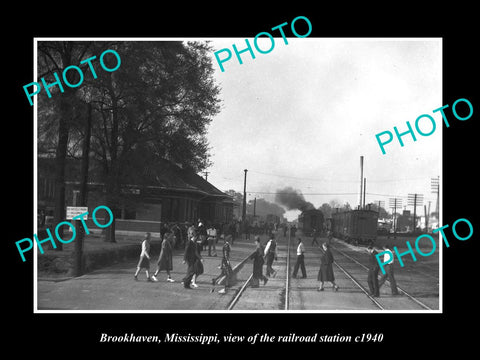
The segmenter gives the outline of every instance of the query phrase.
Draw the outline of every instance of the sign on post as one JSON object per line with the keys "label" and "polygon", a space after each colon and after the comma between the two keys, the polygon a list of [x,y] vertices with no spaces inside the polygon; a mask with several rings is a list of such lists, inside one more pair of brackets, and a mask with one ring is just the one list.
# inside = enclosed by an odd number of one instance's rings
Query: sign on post
{"label": "sign on post", "polygon": [[[81,207],[71,206],[67,206],[66,209],[66,219],[72,219],[75,217],[88,212],[88,207]],[[88,214],[86,214],[83,218],[84,220],[88,220]]]}

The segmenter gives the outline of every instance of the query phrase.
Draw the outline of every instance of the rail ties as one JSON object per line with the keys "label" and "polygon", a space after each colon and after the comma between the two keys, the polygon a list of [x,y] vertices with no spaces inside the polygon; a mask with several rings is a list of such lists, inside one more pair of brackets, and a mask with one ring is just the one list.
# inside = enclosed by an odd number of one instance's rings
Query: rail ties
{"label": "rail ties", "polygon": [[249,284],[253,276],[253,273],[252,273],[242,286],[240,290],[239,290],[234,298],[229,305],[227,309],[230,310],[232,310],[235,306],[245,290]]}
{"label": "rail ties", "polygon": [[[287,245],[286,268],[285,291],[285,299],[284,310],[289,310],[290,276],[290,251],[291,235],[289,231],[287,239]],[[226,310],[233,310],[248,287],[253,277],[253,273],[252,273],[237,292],[235,296],[229,304]],[[234,270],[235,273],[237,267],[243,266],[250,258],[252,254],[247,257],[239,264],[237,266]]]}
{"label": "rail ties", "polygon": [[[360,284],[353,275],[341,266],[338,262],[334,260],[333,263],[351,280],[368,298],[381,310],[385,310],[385,309],[365,288],[365,287]],[[324,252],[321,248],[320,250],[322,253]]]}
{"label": "rail ties", "polygon": [[290,255],[291,239],[291,235],[290,231],[288,231],[287,250],[287,257],[286,272],[285,293],[285,299],[284,310],[288,310],[289,309],[289,305],[290,285]]}
{"label": "rail ties", "polygon": [[[416,298],[397,285],[397,289],[402,293],[421,307],[427,310],[434,310]],[[359,265],[363,268],[367,270],[368,270],[368,267],[367,267],[354,258],[348,255],[342,251],[337,248],[335,248],[335,250],[347,258]],[[388,279],[385,281],[389,283]]]}

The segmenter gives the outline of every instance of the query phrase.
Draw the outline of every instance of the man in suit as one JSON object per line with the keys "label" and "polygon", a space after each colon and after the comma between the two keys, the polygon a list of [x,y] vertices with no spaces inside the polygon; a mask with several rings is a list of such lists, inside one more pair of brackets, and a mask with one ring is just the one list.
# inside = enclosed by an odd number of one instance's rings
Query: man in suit
{"label": "man in suit", "polygon": [[273,260],[277,260],[276,245],[277,245],[273,234],[271,234],[268,242],[265,249],[266,269],[266,275],[269,276],[273,274],[273,277],[275,277],[277,272],[272,268]]}
{"label": "man in suit", "polygon": [[369,254],[368,273],[368,284],[370,291],[370,295],[374,297],[379,297],[379,285],[378,281],[379,265],[376,257],[377,253],[373,247],[369,246],[367,250]]}
{"label": "man in suit", "polygon": [[384,244],[383,249],[385,253],[383,259],[384,266],[386,274],[381,275],[379,282],[379,289],[383,285],[388,278],[391,287],[391,291],[392,295],[399,295],[394,274],[394,259],[393,252]]}

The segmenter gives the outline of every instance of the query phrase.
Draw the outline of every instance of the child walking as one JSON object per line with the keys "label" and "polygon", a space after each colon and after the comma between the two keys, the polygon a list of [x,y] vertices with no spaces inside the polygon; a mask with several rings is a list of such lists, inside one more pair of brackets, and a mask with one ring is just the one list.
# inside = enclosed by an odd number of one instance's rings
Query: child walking
{"label": "child walking", "polygon": [[134,277],[135,280],[138,280],[138,274],[143,267],[146,271],[147,281],[152,281],[149,274],[150,270],[150,243],[151,235],[148,231],[145,236],[145,239],[142,241],[140,258],[137,267]]}
{"label": "child walking", "polygon": [[[224,244],[222,249],[222,253],[221,274],[216,277],[212,279],[212,285],[215,285],[218,280],[223,276],[225,276],[224,288],[219,291],[220,294],[225,294],[227,291],[227,289],[230,285],[231,278],[233,271],[230,264],[230,255],[231,247],[229,241],[230,236],[226,236],[228,237],[224,237]],[[215,290],[212,288],[211,293]]]}

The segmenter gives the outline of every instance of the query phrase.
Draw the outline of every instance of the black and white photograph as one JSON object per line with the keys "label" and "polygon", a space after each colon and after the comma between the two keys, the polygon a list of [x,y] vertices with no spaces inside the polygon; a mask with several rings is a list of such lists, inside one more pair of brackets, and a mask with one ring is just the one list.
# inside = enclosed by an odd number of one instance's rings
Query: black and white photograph
{"label": "black and white photograph", "polygon": [[[438,233],[420,238],[421,234],[431,234],[441,221],[439,189],[441,185],[442,141],[441,113],[432,111],[442,107],[442,40],[437,38],[408,39],[275,37],[265,35],[252,41],[240,38],[216,39],[79,39],[35,39],[39,85],[31,84],[30,94],[36,87],[37,135],[37,236],[42,242],[35,249],[37,311],[325,311],[441,311],[441,260]],[[468,115],[468,104],[458,104],[458,114]],[[257,51],[274,48],[267,55]],[[415,249],[409,254],[407,241]],[[226,62],[224,54],[234,54]]]}
{"label": "black and white photograph", "polygon": [[6,279],[7,345],[17,350],[29,345],[39,350],[34,356],[94,355],[133,356],[259,356],[262,349],[271,357],[286,354],[325,356],[343,356],[352,349],[357,356],[387,356],[392,353],[431,357],[456,345],[468,352],[475,343],[475,332],[465,326],[474,320],[476,306],[475,279],[478,248],[478,196],[476,188],[478,93],[473,12],[467,5],[453,4],[439,16],[405,4],[387,10],[364,4],[332,10],[320,6],[261,10],[244,4],[182,6],[174,10],[137,3],[102,12],[100,5],[73,12],[63,7],[59,17],[46,5],[7,15],[14,20],[4,24],[6,38],[3,62],[7,77],[4,98],[4,153],[4,212]]}

